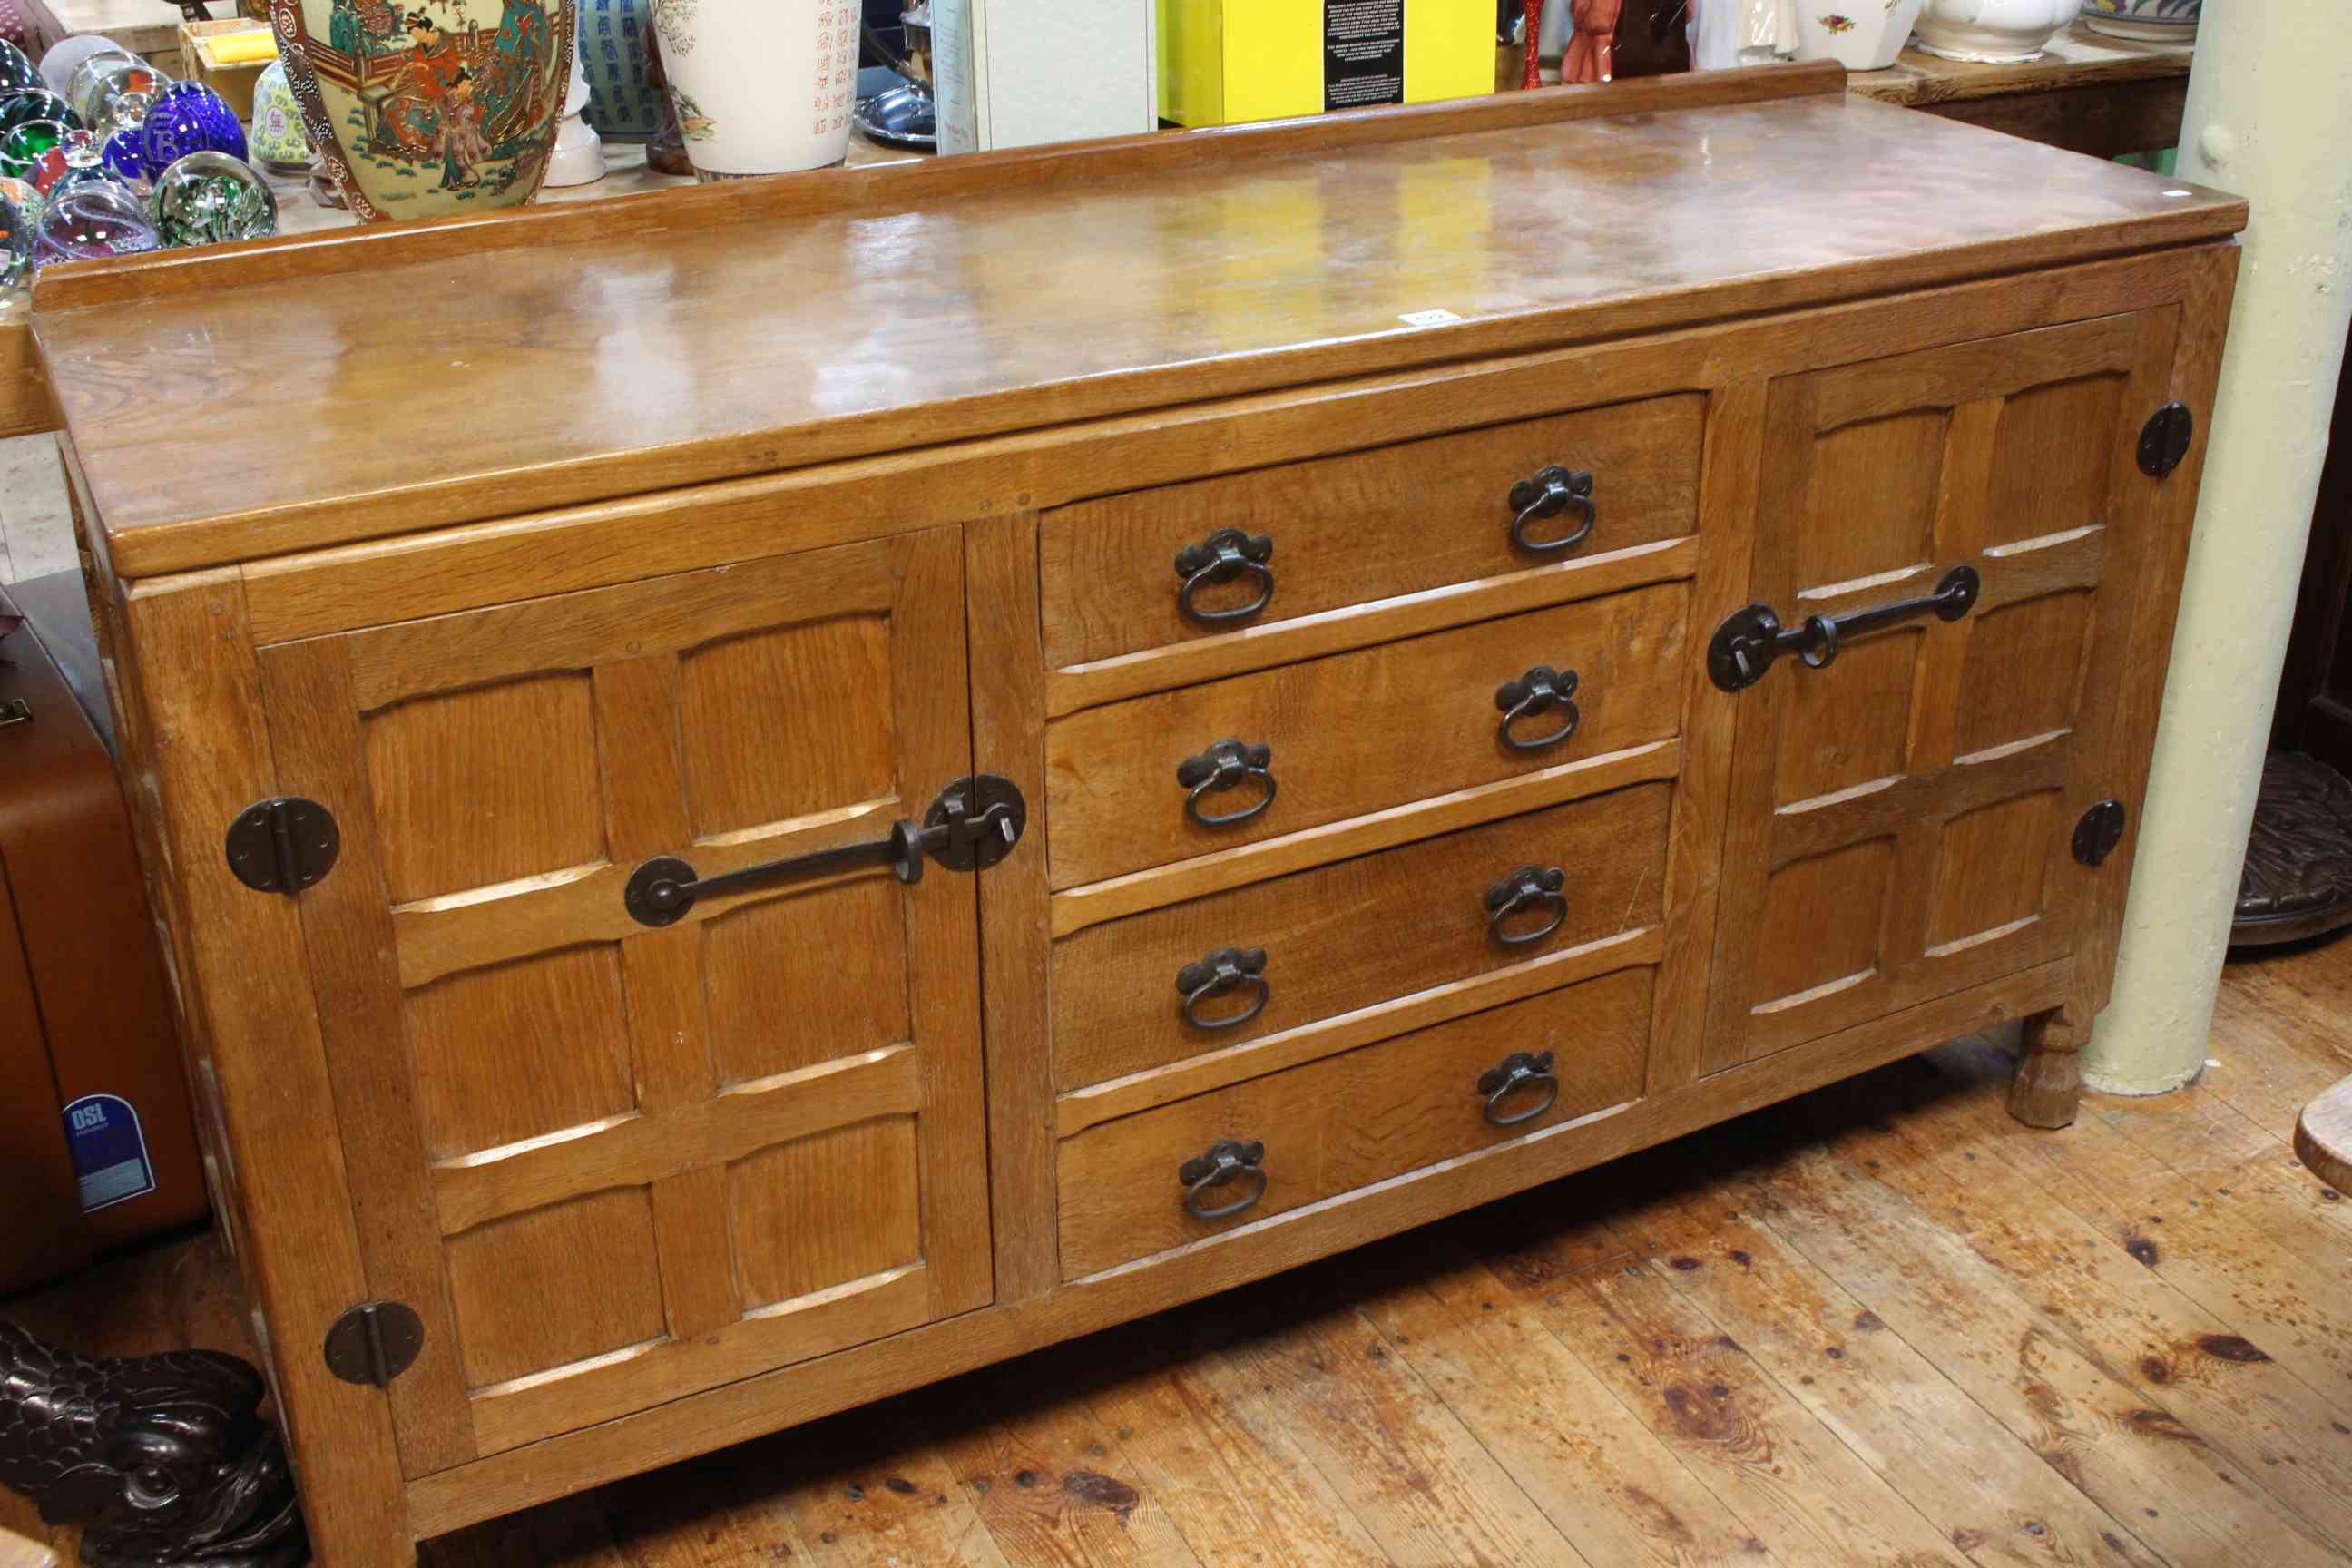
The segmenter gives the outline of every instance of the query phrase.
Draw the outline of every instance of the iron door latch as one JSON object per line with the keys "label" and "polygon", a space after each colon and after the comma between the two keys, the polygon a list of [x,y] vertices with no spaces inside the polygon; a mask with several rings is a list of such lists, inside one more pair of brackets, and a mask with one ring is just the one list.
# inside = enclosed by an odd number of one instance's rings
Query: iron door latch
{"label": "iron door latch", "polygon": [[998,775],[978,773],[955,780],[935,798],[920,825],[902,818],[883,837],[821,850],[705,878],[683,858],[658,856],[641,864],[623,889],[626,911],[642,925],[665,927],[683,917],[700,898],[798,879],[870,861],[884,863],[902,884],[919,883],[927,859],[957,871],[978,871],[996,865],[1013,851],[1026,826],[1026,801],[1013,782]]}

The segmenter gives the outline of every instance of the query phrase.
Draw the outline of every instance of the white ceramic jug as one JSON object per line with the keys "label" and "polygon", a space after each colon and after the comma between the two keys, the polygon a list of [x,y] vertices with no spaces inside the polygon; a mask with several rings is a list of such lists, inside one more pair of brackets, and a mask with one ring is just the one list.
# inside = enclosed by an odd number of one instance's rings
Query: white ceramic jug
{"label": "white ceramic jug", "polygon": [[2016,62],[2035,58],[2051,39],[2072,24],[2082,9],[2083,0],[1927,0],[1915,25],[1918,47],[1933,54],[1962,60],[1988,62]]}
{"label": "white ceramic jug", "polygon": [[706,180],[783,173],[839,163],[846,155],[857,62],[860,0],[652,0],[663,63],[688,155],[698,174]]}

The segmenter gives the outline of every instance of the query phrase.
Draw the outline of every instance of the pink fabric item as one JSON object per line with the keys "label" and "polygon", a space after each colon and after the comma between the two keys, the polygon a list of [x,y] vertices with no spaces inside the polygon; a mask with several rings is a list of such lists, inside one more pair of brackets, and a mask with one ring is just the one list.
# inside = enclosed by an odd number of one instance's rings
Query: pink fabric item
{"label": "pink fabric item", "polygon": [[14,0],[0,0],[0,38],[15,44],[30,54],[35,54],[33,29]]}

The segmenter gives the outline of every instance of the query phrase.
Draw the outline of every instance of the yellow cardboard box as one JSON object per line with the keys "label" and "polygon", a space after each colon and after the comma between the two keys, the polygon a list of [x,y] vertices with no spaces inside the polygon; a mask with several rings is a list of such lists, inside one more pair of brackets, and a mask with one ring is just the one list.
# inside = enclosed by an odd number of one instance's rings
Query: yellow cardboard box
{"label": "yellow cardboard box", "polygon": [[1160,0],[1160,115],[1184,125],[1201,126],[1317,113],[1328,109],[1482,95],[1495,90],[1495,0]]}

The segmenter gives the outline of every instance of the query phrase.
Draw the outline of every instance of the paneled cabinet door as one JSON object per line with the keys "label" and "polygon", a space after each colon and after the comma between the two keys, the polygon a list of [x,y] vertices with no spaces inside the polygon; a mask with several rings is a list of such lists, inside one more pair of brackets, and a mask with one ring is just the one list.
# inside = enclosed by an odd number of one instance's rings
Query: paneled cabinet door
{"label": "paneled cabinet door", "polygon": [[372,1293],[412,1307],[425,1325],[421,1357],[389,1385],[406,1469],[427,1472],[983,1304],[991,1295],[973,878],[940,868],[908,887],[877,866],[698,901],[673,925],[644,925],[624,907],[624,884],[647,858],[682,857],[703,877],[882,835],[971,768],[960,531],[947,529],[267,647],[260,666],[281,787],[328,805],[341,826],[341,861],[299,900]]}
{"label": "paneled cabinet door", "polygon": [[1843,636],[1819,668],[1789,647],[1741,691],[1710,1016],[1717,1068],[1753,1058],[2074,951],[2093,912],[2092,871],[2073,858],[2070,839],[2084,811],[2110,795],[2136,804],[2139,777],[2117,726],[2137,592],[2167,547],[2156,535],[2158,482],[2137,466],[2138,432],[2166,398],[2175,317],[2154,311],[2101,319],[1832,369],[1776,382],[1769,392],[1751,593],[1786,628],[1936,594],[1964,566],[1977,574],[1977,598],[1953,619],[1927,610]]}

